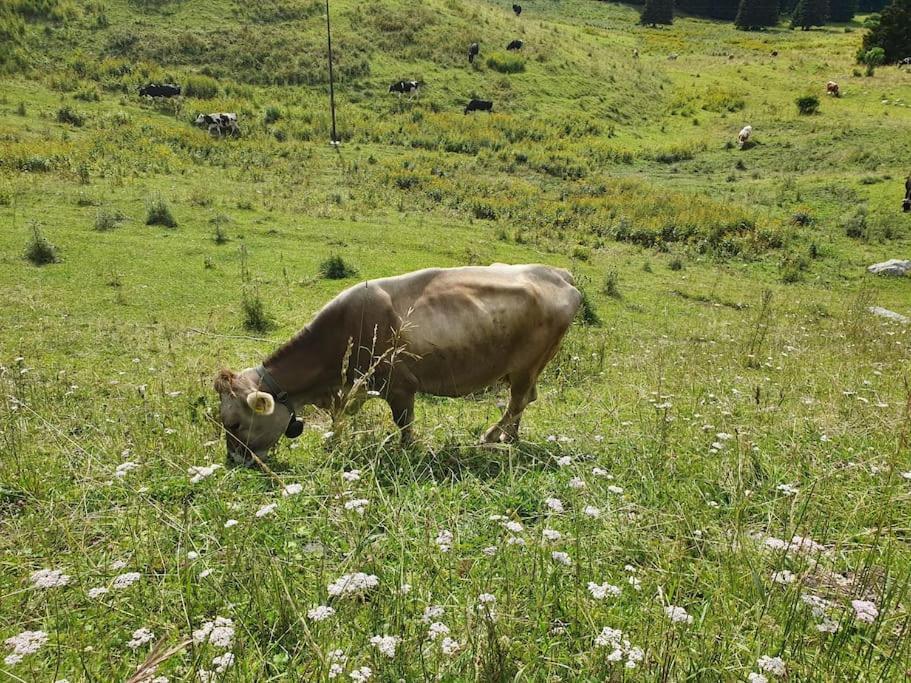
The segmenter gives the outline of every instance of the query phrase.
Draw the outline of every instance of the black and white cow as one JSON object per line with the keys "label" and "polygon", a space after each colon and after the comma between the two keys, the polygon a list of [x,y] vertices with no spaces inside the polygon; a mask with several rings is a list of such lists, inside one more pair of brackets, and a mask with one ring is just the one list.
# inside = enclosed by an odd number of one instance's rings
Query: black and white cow
{"label": "black and white cow", "polygon": [[476,42],[471,43],[468,49],[468,57],[469,63],[473,63],[474,59],[479,53],[479,44]]}
{"label": "black and white cow", "polygon": [[240,130],[237,123],[237,113],[213,113],[211,114],[199,114],[195,120],[196,125],[207,129],[210,134],[217,134],[219,138],[226,134],[235,135],[240,135]]}
{"label": "black and white cow", "polygon": [[160,97],[167,98],[175,97],[181,95],[181,88],[179,85],[170,83],[158,84],[151,83],[143,86],[139,88],[139,95],[143,97],[149,97],[156,98]]}
{"label": "black and white cow", "polygon": [[521,6],[517,4],[512,4],[512,8],[517,17],[518,16],[520,15],[522,11],[522,7]]}
{"label": "black and white cow", "polygon": [[900,66],[911,66],[911,57],[906,57],[899,61],[898,64]]}
{"label": "black and white cow", "polygon": [[904,212],[911,212],[911,175],[909,175],[905,183],[905,197],[902,203],[902,208]]}
{"label": "black and white cow", "polygon": [[483,111],[492,112],[493,102],[486,100],[472,99],[467,105],[464,111],[466,115],[470,112],[477,111]]}
{"label": "black and white cow", "polygon": [[407,94],[411,97],[419,95],[419,91],[422,84],[421,82],[414,80],[404,80],[393,83],[389,88],[389,93],[398,93],[400,98],[403,94]]}
{"label": "black and white cow", "polygon": [[506,49],[509,51],[519,50],[523,47],[524,43],[522,40],[512,40],[507,46]]}

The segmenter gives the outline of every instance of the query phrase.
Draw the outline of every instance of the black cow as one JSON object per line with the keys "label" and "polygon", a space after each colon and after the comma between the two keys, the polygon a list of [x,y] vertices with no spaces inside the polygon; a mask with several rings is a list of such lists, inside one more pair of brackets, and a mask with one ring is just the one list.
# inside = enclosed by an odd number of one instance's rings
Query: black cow
{"label": "black cow", "polygon": [[414,80],[403,80],[392,84],[389,88],[389,93],[398,93],[399,97],[403,94],[407,94],[410,96],[415,96],[419,95],[419,90],[422,84],[418,81]]}
{"label": "black cow", "polygon": [[493,105],[492,101],[472,99],[467,105],[464,111],[466,115],[470,112],[477,111],[484,111],[491,112]]}
{"label": "black cow", "polygon": [[468,57],[469,63],[473,63],[474,59],[479,53],[479,44],[476,42],[470,44],[468,51]]}
{"label": "black cow", "polygon": [[211,114],[199,114],[195,120],[196,125],[207,129],[210,134],[216,134],[220,137],[226,134],[236,135],[240,135],[240,130],[237,124],[237,113],[213,113]]}
{"label": "black cow", "polygon": [[508,51],[519,50],[523,47],[524,43],[522,40],[514,40],[508,44],[506,48]]}
{"label": "black cow", "polygon": [[906,180],[905,187],[906,192],[905,197],[902,203],[902,208],[904,212],[911,212],[911,174]]}
{"label": "black cow", "polygon": [[512,8],[517,17],[518,16],[520,15],[522,11],[522,7],[521,6],[517,4],[512,4]]}
{"label": "black cow", "polygon": [[139,95],[145,97],[153,97],[151,98],[162,97],[167,98],[181,96],[181,88],[179,85],[168,83],[162,84],[148,84],[139,88]]}
{"label": "black cow", "polygon": [[899,67],[900,66],[911,66],[911,57],[906,57],[898,62]]}

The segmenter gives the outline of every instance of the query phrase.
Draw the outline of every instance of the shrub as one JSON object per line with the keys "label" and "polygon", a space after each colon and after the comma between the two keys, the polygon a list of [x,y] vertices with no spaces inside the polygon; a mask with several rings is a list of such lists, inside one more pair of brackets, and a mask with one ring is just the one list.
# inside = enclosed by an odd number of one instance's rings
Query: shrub
{"label": "shrub", "polygon": [[280,110],[277,106],[270,106],[266,108],[264,115],[264,123],[268,125],[276,122],[283,117]]}
{"label": "shrub", "polygon": [[216,97],[219,91],[218,82],[214,79],[210,77],[202,75],[191,75],[186,78],[182,91],[185,96],[200,99],[210,99]]}
{"label": "shrub", "polygon": [[17,115],[23,117],[27,115],[27,109],[25,103],[22,101],[20,101],[17,107],[16,112]]}
{"label": "shrub", "polygon": [[581,324],[585,326],[598,327],[602,326],[602,321],[596,309],[587,292],[584,288],[577,284],[577,289],[579,289],[582,299],[578,315]]}
{"label": "shrub", "polygon": [[804,211],[798,211],[792,216],[791,221],[796,226],[805,227],[813,223],[813,218],[808,212]]}
{"label": "shrub", "polygon": [[37,225],[32,226],[33,234],[26,248],[25,256],[34,266],[41,266],[59,262],[59,258],[57,252],[57,248],[44,237]]}
{"label": "shrub", "polygon": [[177,223],[166,200],[160,195],[154,195],[147,201],[147,212],[146,225],[159,225],[171,228],[177,227]]}
{"label": "shrub", "polygon": [[812,115],[818,112],[820,102],[818,97],[814,95],[808,95],[797,98],[795,101],[800,115]]}
{"label": "shrub", "polygon": [[319,271],[321,276],[326,279],[344,279],[357,275],[357,269],[352,265],[348,263],[339,255],[332,255],[321,263],[319,267]]}
{"label": "shrub", "polygon": [[84,125],[85,120],[83,115],[68,106],[59,108],[56,114],[56,120],[60,123],[72,125],[76,127],[80,127]]}
{"label": "shrub", "polygon": [[105,208],[100,208],[96,214],[94,226],[94,230],[103,232],[112,230],[119,226],[125,217],[118,211]]}
{"label": "shrub", "polygon": [[265,333],[274,327],[273,320],[266,310],[263,302],[258,293],[252,292],[245,292],[242,301],[243,323],[245,329],[252,332],[261,333]]}
{"label": "shrub", "polygon": [[841,225],[846,235],[852,238],[863,238],[867,233],[868,226],[867,217],[867,209],[863,206],[859,206],[852,214],[848,214],[842,217],[841,221]]}
{"label": "shrub", "polygon": [[222,225],[223,221],[221,220],[215,220],[215,227],[213,237],[213,241],[218,245],[222,245],[228,242],[230,239]]}
{"label": "shrub", "polygon": [[491,69],[500,73],[520,73],[525,71],[525,63],[523,59],[517,55],[500,52],[493,52],[486,60],[487,66]]}
{"label": "shrub", "polygon": [[857,60],[866,65],[866,76],[873,76],[875,72],[875,68],[883,64],[886,59],[886,53],[884,49],[880,47],[874,47],[865,51],[862,50]]}
{"label": "shrub", "polygon": [[616,270],[611,270],[606,273],[602,289],[602,292],[606,295],[612,298],[618,299],[623,298],[619,290],[619,276]]}
{"label": "shrub", "polygon": [[681,258],[675,256],[668,264],[668,268],[673,271],[680,271],[684,269],[684,264]]}

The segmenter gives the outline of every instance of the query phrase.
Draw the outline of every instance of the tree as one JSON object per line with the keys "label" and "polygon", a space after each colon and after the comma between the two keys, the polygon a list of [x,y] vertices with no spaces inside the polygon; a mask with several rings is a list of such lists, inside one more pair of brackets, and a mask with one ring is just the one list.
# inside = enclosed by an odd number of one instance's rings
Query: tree
{"label": "tree", "polygon": [[779,4],[778,0],[741,0],[738,12],[734,22],[739,29],[754,30],[764,27],[776,25],[778,22]]}
{"label": "tree", "polygon": [[882,12],[879,25],[872,29],[863,37],[863,46],[858,60],[867,63],[862,57],[875,48],[882,48],[885,54],[884,59],[886,63],[893,63],[911,55],[911,0],[894,0]]}
{"label": "tree", "polygon": [[858,0],[830,0],[830,6],[829,19],[833,22],[850,22],[853,18],[857,10]]}
{"label": "tree", "polygon": [[828,0],[799,0],[795,8],[792,18],[791,27],[800,27],[805,31],[809,30],[811,26],[821,26],[825,24],[829,13],[829,6]]}
{"label": "tree", "polygon": [[737,13],[739,4],[739,0],[677,0],[676,6],[679,10],[692,15],[730,21],[734,19]]}
{"label": "tree", "polygon": [[646,0],[645,5],[640,18],[640,24],[655,26],[659,24],[671,25],[673,21],[673,0]]}

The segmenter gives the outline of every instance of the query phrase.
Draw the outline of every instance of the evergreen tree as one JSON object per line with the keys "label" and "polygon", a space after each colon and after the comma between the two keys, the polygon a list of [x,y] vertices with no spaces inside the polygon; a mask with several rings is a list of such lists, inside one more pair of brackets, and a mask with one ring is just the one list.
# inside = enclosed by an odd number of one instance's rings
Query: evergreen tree
{"label": "evergreen tree", "polygon": [[827,19],[829,12],[828,0],[799,0],[792,15],[791,27],[801,27],[804,31],[809,30],[811,26],[820,26],[824,25]]}
{"label": "evergreen tree", "polygon": [[735,18],[738,10],[740,0],[677,0],[676,7],[681,11],[691,15],[716,19],[731,21]]}
{"label": "evergreen tree", "polygon": [[655,26],[658,24],[670,25],[673,21],[673,4],[674,0],[646,0],[640,19],[640,24]]}
{"label": "evergreen tree", "polygon": [[911,55],[911,0],[893,0],[893,2],[883,10],[879,25],[864,36],[862,54],[866,53],[872,49],[878,47],[884,50],[886,63],[893,63]]}
{"label": "evergreen tree", "polygon": [[857,10],[858,0],[830,0],[830,5],[829,20],[833,22],[848,22],[852,20]]}
{"label": "evergreen tree", "polygon": [[738,28],[749,30],[755,30],[764,27],[777,25],[778,21],[779,6],[778,0],[741,0],[738,12],[734,22]]}

